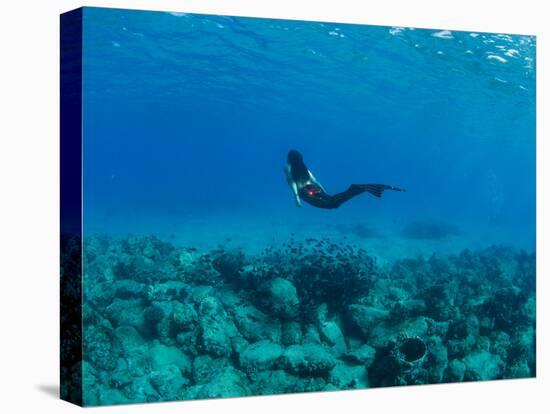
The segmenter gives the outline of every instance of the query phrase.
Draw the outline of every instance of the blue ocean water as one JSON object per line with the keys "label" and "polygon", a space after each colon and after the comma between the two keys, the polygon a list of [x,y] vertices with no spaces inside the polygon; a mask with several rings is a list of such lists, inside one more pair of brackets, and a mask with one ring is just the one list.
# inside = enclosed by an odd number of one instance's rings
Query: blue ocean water
{"label": "blue ocean water", "polygon": [[[75,303],[82,303],[82,361],[67,370],[81,375],[84,405],[95,405],[530,377],[536,375],[535,306],[536,169],[535,105],[536,41],[533,36],[109,9],[85,8],[83,23],[83,192],[82,297],[72,285],[71,273],[79,274],[78,242],[62,242],[62,280]],[[307,165],[330,194],[346,190],[350,184],[381,183],[405,188],[405,192],[386,191],[380,199],[363,193],[331,211],[296,205],[283,171],[289,149],[300,150]]]}
{"label": "blue ocean water", "polygon": [[[96,231],[171,234],[188,231],[185,222],[210,223],[203,237],[232,236],[224,227],[255,232],[271,225],[326,228],[335,223],[365,223],[391,235],[413,220],[435,220],[455,225],[474,239],[487,238],[487,244],[503,241],[533,250],[535,238],[535,38],[531,36],[215,16],[86,8],[84,38],[84,198],[85,230]],[[364,194],[334,211],[324,211],[306,206],[296,209],[282,171],[289,148],[301,150],[306,163],[330,194],[345,190],[351,183],[381,182],[407,188],[407,194],[386,194],[380,201]]]}

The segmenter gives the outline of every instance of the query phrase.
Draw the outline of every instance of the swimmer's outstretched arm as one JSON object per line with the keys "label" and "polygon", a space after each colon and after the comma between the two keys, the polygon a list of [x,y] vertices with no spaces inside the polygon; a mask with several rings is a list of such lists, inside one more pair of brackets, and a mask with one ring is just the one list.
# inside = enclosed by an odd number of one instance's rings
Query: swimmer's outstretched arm
{"label": "swimmer's outstretched arm", "polygon": [[296,205],[297,207],[301,207],[301,201],[299,196],[298,193],[297,185],[296,184],[292,178],[290,171],[290,167],[288,164],[284,167],[284,171],[286,175],[287,182],[291,189],[293,193],[295,200]]}

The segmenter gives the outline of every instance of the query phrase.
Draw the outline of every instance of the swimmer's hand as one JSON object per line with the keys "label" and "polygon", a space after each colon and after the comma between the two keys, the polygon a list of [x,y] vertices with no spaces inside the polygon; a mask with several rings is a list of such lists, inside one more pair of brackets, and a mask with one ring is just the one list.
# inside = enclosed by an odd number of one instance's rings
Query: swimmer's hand
{"label": "swimmer's hand", "polygon": [[301,201],[299,197],[297,197],[295,198],[296,206],[296,207],[300,207],[302,206]]}

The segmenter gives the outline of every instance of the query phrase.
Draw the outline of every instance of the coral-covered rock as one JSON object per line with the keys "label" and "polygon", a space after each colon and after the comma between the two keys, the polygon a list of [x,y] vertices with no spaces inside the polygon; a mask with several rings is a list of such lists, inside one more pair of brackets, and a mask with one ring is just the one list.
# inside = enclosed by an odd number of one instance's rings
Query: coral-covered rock
{"label": "coral-covered rock", "polygon": [[535,330],[533,326],[530,326],[523,329],[518,329],[514,331],[511,340],[510,347],[508,351],[508,355],[511,361],[516,362],[522,360],[527,362],[531,366],[535,366],[536,353]]}
{"label": "coral-covered rock", "polygon": [[150,383],[158,393],[163,400],[171,400],[178,399],[181,394],[184,390],[184,387],[188,384],[189,380],[182,375],[182,372],[180,367],[174,364],[168,364],[163,366],[161,370],[154,370],[149,376]]}
{"label": "coral-covered rock", "polygon": [[351,365],[339,363],[330,371],[328,381],[339,389],[347,389],[368,388],[368,379],[366,367],[362,365]]}
{"label": "coral-covered rock", "polygon": [[487,380],[497,379],[501,378],[504,372],[505,365],[499,356],[486,351],[480,351],[468,355],[463,359],[466,369],[464,376],[464,380],[468,381]]}
{"label": "coral-covered rock", "polygon": [[130,299],[126,300],[116,299],[105,309],[105,315],[113,325],[114,327],[123,326],[132,326],[141,331],[145,329],[144,307],[143,302],[139,299]]}
{"label": "coral-covered rock", "polygon": [[322,377],[315,376],[313,377],[302,377],[296,384],[296,388],[293,392],[312,392],[321,391],[325,389],[327,385],[326,379]]}
{"label": "coral-covered rock", "polygon": [[335,318],[329,318],[328,313],[328,308],[325,303],[317,307],[316,316],[317,327],[319,334],[320,340],[329,347],[331,353],[337,357],[341,356],[347,352],[347,346],[339,321]]}
{"label": "coral-covered rock", "polygon": [[264,290],[267,295],[264,305],[272,315],[286,319],[292,319],[298,314],[299,298],[295,286],[288,280],[281,278],[275,278],[267,283],[264,287]]}
{"label": "coral-covered rock", "polygon": [[156,283],[148,286],[145,291],[145,296],[149,301],[154,302],[176,300],[183,301],[190,294],[191,288],[188,284],[177,280],[171,280],[163,283]]}
{"label": "coral-covered rock", "polygon": [[89,358],[89,362],[98,369],[108,371],[115,369],[118,357],[114,351],[111,335],[106,330],[92,326],[84,328],[84,335],[83,340],[84,346],[84,350],[83,350],[85,357]]}
{"label": "coral-covered rock", "polygon": [[427,360],[424,366],[428,373],[428,379],[430,383],[438,383],[442,382],[448,363],[448,355],[447,348],[442,343],[440,337],[434,336],[427,341]]}
{"label": "coral-covered rock", "polygon": [[283,348],[279,345],[268,340],[261,340],[250,345],[241,353],[239,359],[240,365],[244,372],[249,373],[254,373],[260,371],[271,370],[277,367],[280,358],[283,352]]}
{"label": "coral-covered rock", "polygon": [[208,355],[201,355],[196,357],[193,361],[192,366],[192,379],[195,384],[204,384],[209,382],[220,372],[229,365],[229,361],[224,358],[215,358]]}
{"label": "coral-covered rock", "polygon": [[502,361],[508,361],[508,351],[511,345],[510,337],[507,333],[503,332],[498,332],[493,333],[491,340],[489,343],[489,351],[501,357]]}
{"label": "coral-covered rock", "polygon": [[178,367],[183,376],[191,373],[192,367],[191,359],[186,355],[177,347],[170,347],[157,342],[149,349],[150,363],[151,368],[155,371],[163,371],[165,366],[172,365]]}
{"label": "coral-covered rock", "polygon": [[215,356],[230,356],[232,351],[231,340],[226,328],[226,324],[222,321],[217,321],[214,319],[210,318],[201,320],[199,331],[199,345],[201,350],[206,353]]}
{"label": "coral-covered rock", "polygon": [[233,316],[233,319],[241,335],[249,341],[257,341],[263,339],[269,339],[278,342],[281,336],[281,326],[279,321],[270,317],[252,305],[238,305],[233,308],[231,312]]}
{"label": "coral-covered rock", "polygon": [[172,308],[172,320],[175,326],[178,331],[187,331],[193,329],[198,318],[197,313],[192,305],[188,303],[183,304],[179,302],[174,302]]}
{"label": "coral-covered rock", "polygon": [[422,295],[425,302],[426,303],[427,315],[438,321],[446,321],[455,317],[457,312],[455,305],[455,298],[454,296],[457,290],[456,286],[446,283],[437,283],[425,289]]}
{"label": "coral-covered rock", "polygon": [[[133,401],[125,396],[123,392],[115,388],[111,388],[100,386],[94,399],[95,401],[95,405],[104,405],[123,404],[127,404]],[[87,401],[91,401],[89,398]]]}
{"label": "coral-covered rock", "polygon": [[233,281],[237,276],[239,272],[245,264],[245,256],[243,252],[239,250],[228,251],[222,250],[214,252],[214,257],[212,263],[213,268],[219,272],[222,276],[224,278],[229,281]]}
{"label": "coral-covered rock", "polygon": [[323,346],[312,344],[306,344],[304,345],[293,345],[287,348],[283,353],[282,362],[285,369],[291,373],[302,375],[308,375],[321,376],[326,374],[337,364],[335,359]]}
{"label": "coral-covered rock", "polygon": [[114,335],[120,348],[123,355],[127,357],[130,357],[136,353],[144,351],[148,348],[146,342],[140,334],[134,327],[130,326],[122,326],[114,329]]}
{"label": "coral-covered rock", "polygon": [[203,301],[209,297],[215,296],[215,291],[213,286],[207,285],[198,285],[193,287],[190,291],[189,296],[190,302],[196,305],[200,305],[202,301]]}
{"label": "coral-covered rock", "polygon": [[476,344],[476,338],[473,336],[469,336],[464,339],[449,339],[446,344],[448,352],[449,358],[458,358],[458,359],[462,358],[471,352],[474,348]]}
{"label": "coral-covered rock", "polygon": [[324,390],[327,385],[326,381],[322,378],[318,377],[310,378],[299,377],[291,374],[283,370],[274,370],[272,371],[267,371],[259,372],[254,380],[253,385],[254,393],[261,394],[276,394],[294,392],[308,392]]}
{"label": "coral-covered rock", "polygon": [[122,299],[136,299],[143,298],[145,294],[146,290],[146,285],[135,281],[130,279],[123,280],[117,280],[113,285],[111,289],[115,292],[115,297]]}
{"label": "coral-covered rock", "polygon": [[254,392],[258,394],[276,394],[292,392],[296,392],[299,386],[301,379],[283,370],[269,370],[267,371],[262,371],[258,372],[254,381],[253,386]]}
{"label": "coral-covered rock", "polygon": [[[310,250],[295,248],[296,260],[291,270],[292,278],[302,302],[306,305],[318,305],[326,302],[331,307],[342,310],[347,304],[352,303],[358,298],[366,294],[377,271],[376,261],[363,250],[334,243],[311,240],[310,242],[316,246]],[[289,252],[294,252],[291,247]]]}
{"label": "coral-covered rock", "polygon": [[201,387],[196,394],[196,398],[211,398],[234,397],[238,397],[250,395],[250,391],[247,378],[245,374],[231,366],[227,366],[215,375],[208,383]]}
{"label": "coral-covered rock", "polygon": [[236,359],[239,357],[250,344],[246,339],[240,336],[236,336],[231,338],[231,344],[233,353],[233,357]]}
{"label": "coral-covered rock", "polygon": [[363,250],[314,238],[304,244],[292,240],[282,248],[270,247],[260,254],[245,257],[234,251],[217,250],[201,252],[193,248],[176,248],[153,237],[128,237],[119,240],[94,236],[87,239],[82,311],[84,360],[69,368],[82,373],[85,404],[159,401],[169,399],[203,398],[431,383],[530,377],[536,373],[535,310],[535,255],[500,246],[479,251],[465,250],[459,254],[401,259],[380,268]]}
{"label": "coral-covered rock", "polygon": [[302,329],[300,323],[295,321],[288,321],[282,323],[281,343],[286,346],[297,344],[300,344],[302,341]]}
{"label": "coral-covered rock", "polygon": [[198,328],[193,329],[195,330],[189,331],[183,331],[177,334],[175,340],[175,344],[181,348],[185,353],[191,356],[197,356],[199,353],[198,348],[198,338],[199,340]]}
{"label": "coral-covered rock", "polygon": [[450,339],[465,339],[469,336],[473,336],[476,337],[480,334],[479,329],[479,322],[478,318],[474,315],[470,315],[467,317],[454,320],[449,324],[449,328],[447,332],[447,337]]}
{"label": "coral-covered rock", "polygon": [[443,380],[446,382],[458,382],[463,381],[466,369],[466,365],[461,361],[457,359],[452,359],[449,363],[445,371]]}
{"label": "coral-covered rock", "polygon": [[346,355],[346,358],[355,363],[362,364],[367,368],[371,365],[375,358],[376,353],[376,349],[367,344],[363,344]]}
{"label": "coral-covered rock", "polygon": [[331,352],[334,356],[339,357],[347,352],[347,347],[344,336],[339,325],[334,321],[324,321],[319,323],[319,331],[321,339],[326,345],[328,345]]}
{"label": "coral-covered rock", "polygon": [[505,375],[506,378],[528,378],[533,376],[534,374],[531,369],[527,361],[522,361],[513,364],[507,367]]}
{"label": "coral-covered rock", "polygon": [[155,304],[152,305],[145,308],[143,316],[146,321],[154,324],[160,321],[164,318],[165,315],[163,307]]}
{"label": "coral-covered rock", "polygon": [[401,321],[407,318],[423,315],[426,313],[426,304],[424,300],[420,299],[408,299],[406,300],[396,301],[392,303],[390,311],[390,318],[395,321]]}
{"label": "coral-covered rock", "polygon": [[107,306],[112,302],[115,297],[116,292],[113,288],[113,283],[110,281],[107,282],[95,283],[90,286],[83,284],[87,287],[84,290],[84,292],[86,299],[102,307]]}
{"label": "coral-covered rock", "polygon": [[369,306],[355,304],[350,306],[349,307],[348,312],[351,320],[365,338],[368,338],[372,328],[378,323],[389,317],[389,311]]}
{"label": "coral-covered rock", "polygon": [[415,337],[424,338],[428,333],[430,325],[428,319],[422,316],[414,318],[407,319],[400,323],[396,324],[389,322],[383,322],[373,328],[368,343],[377,348],[383,347],[388,345],[388,343],[397,341],[399,337]]}
{"label": "coral-covered rock", "polygon": [[489,298],[485,301],[482,308],[483,314],[493,319],[494,321],[494,327],[499,330],[508,331],[518,326],[524,318],[522,316],[523,307],[527,300],[526,294],[517,288],[510,287],[498,290]]}
{"label": "coral-covered rock", "polygon": [[230,356],[232,352],[231,338],[239,334],[234,324],[229,318],[220,301],[211,295],[203,299],[199,304],[199,339],[198,344],[201,350],[206,353],[215,356]]}
{"label": "coral-covered rock", "polygon": [[309,324],[304,327],[304,332],[302,340],[303,345],[304,344],[318,344],[318,345],[322,343],[320,335],[316,325],[314,324]]}

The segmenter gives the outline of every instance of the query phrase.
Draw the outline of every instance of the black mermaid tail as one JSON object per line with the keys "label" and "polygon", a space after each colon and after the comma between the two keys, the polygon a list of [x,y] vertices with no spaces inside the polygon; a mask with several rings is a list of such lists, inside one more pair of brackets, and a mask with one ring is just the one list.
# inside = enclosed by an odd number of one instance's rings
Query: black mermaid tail
{"label": "black mermaid tail", "polygon": [[331,209],[338,208],[340,205],[354,197],[363,193],[367,192],[377,197],[381,197],[385,190],[404,191],[404,190],[398,187],[382,184],[353,184],[346,190],[331,196],[325,192],[316,184],[309,184],[303,188],[303,191],[300,191],[300,197],[306,202],[318,208]]}
{"label": "black mermaid tail", "polygon": [[361,185],[351,184],[350,188],[355,186],[360,188],[358,189],[365,189],[362,192],[366,191],[377,197],[381,197],[384,190],[402,191],[406,191],[405,190],[398,187],[382,184],[367,184]]}

